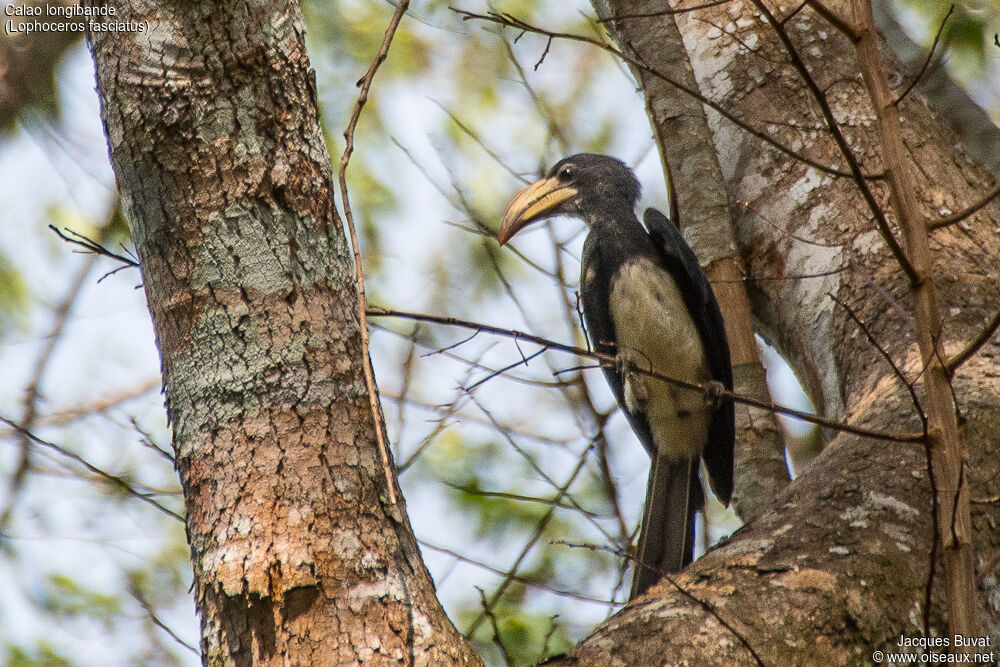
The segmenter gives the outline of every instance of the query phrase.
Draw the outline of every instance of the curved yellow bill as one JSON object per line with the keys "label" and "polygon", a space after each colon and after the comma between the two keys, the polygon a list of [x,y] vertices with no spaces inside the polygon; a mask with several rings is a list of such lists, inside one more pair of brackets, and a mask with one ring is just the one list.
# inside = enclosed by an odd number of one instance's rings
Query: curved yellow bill
{"label": "curved yellow bill", "polygon": [[521,228],[543,216],[561,203],[576,195],[578,191],[574,188],[564,184],[556,178],[544,178],[528,186],[517,193],[506,207],[497,236],[499,242],[501,246],[510,240]]}

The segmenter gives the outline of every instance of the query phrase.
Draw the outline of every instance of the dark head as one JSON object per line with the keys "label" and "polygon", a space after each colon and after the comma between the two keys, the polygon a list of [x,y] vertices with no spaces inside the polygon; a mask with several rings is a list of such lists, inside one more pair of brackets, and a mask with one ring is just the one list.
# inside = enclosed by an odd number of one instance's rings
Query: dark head
{"label": "dark head", "polygon": [[546,176],[517,193],[506,208],[498,233],[498,240],[502,246],[527,224],[557,215],[568,215],[586,218],[586,213],[604,209],[633,211],[640,194],[640,185],[630,168],[618,159],[603,155],[582,153],[565,158],[552,167]]}

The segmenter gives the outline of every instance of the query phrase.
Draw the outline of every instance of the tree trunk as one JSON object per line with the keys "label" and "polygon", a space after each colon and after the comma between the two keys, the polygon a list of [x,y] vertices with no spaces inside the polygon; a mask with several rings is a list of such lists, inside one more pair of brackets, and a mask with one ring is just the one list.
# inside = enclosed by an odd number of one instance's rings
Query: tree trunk
{"label": "tree trunk", "polygon": [[[790,361],[825,417],[895,433],[918,433],[923,428],[909,392],[869,338],[881,345],[924,402],[922,363],[914,335],[914,309],[909,282],[878,231],[853,179],[832,174],[823,166],[848,169],[817,106],[773,31],[752,3],[727,3],[675,16],[701,93],[744,122],[819,164],[813,167],[746,132],[714,111],[708,111],[709,125],[738,229],[739,253],[748,267],[750,300],[757,327]],[[604,665],[627,659],[630,664],[753,664],[753,650],[763,663],[863,664],[874,661],[873,650],[897,648],[898,637],[921,637],[925,612],[935,634],[946,635],[942,561],[933,558],[933,516],[927,456],[922,446],[833,432],[829,446],[762,516],[675,578],[679,586],[705,606],[665,582],[607,622],[572,652],[565,663]],[[953,382],[969,454],[966,471],[972,497],[979,635],[1000,642],[1000,611],[997,567],[1000,473],[1000,381],[995,366],[1000,344],[993,340],[959,370]],[[995,204],[961,223],[933,231],[931,251],[946,356],[962,351],[980,334],[1000,305],[1000,243],[996,234],[1000,217]],[[786,23],[796,49],[827,99],[866,175],[882,172],[876,120],[850,41],[806,6]],[[972,205],[990,189],[993,179],[967,156],[942,120],[920,98],[918,89],[900,105],[902,129],[920,208],[931,221]],[[624,47],[641,40],[638,18],[616,23]],[[635,3],[611,1],[608,11],[622,17],[637,13]],[[887,184],[869,180],[880,204],[889,203]],[[933,563],[932,607],[927,611],[925,592]],[[845,3],[823,2],[841,15],[850,16]],[[659,15],[657,21],[675,21],[674,15]]]}
{"label": "tree trunk", "polygon": [[303,43],[303,24],[298,4],[292,1],[183,3],[119,0],[104,21],[146,26],[147,33],[90,31],[102,109],[114,169],[142,265],[144,285],[159,345],[178,468],[183,484],[205,663],[326,665],[356,663],[476,664],[479,660],[443,614],[413,538],[403,505],[389,501],[394,475],[381,463],[365,386],[353,264],[334,205],[331,166],[317,116],[314,78]]}

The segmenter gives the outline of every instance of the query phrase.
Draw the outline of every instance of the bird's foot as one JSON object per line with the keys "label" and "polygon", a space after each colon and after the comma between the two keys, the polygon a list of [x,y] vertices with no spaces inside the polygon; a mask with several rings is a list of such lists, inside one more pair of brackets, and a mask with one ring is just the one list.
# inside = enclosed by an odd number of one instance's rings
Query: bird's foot
{"label": "bird's foot", "polygon": [[639,369],[630,355],[619,353],[616,358],[616,368],[622,380],[625,394],[625,402],[628,409],[634,411],[638,410],[650,399],[650,393],[648,385],[648,377]]}
{"label": "bird's foot", "polygon": [[725,386],[720,382],[716,380],[711,380],[704,383],[704,394],[706,403],[714,407],[717,407],[723,398],[723,394],[726,390]]}

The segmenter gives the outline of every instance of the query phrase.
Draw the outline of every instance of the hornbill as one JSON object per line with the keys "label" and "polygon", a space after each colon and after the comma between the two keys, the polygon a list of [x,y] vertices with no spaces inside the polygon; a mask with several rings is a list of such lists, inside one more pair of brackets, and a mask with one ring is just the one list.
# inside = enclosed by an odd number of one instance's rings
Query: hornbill
{"label": "hornbill", "polygon": [[557,215],[580,217],[590,227],[583,251],[579,292],[589,335],[596,351],[616,358],[615,364],[604,364],[605,375],[622,409],[652,459],[631,595],[634,599],[667,572],[676,572],[692,561],[695,513],[705,505],[699,477],[698,455],[704,460],[712,490],[728,506],[733,486],[734,417],[732,401],[707,398],[711,393],[688,388],[651,376],[649,372],[712,388],[713,382],[732,390],[732,370],[722,316],[711,288],[695,256],[674,223],[656,209],[646,208],[643,227],[634,213],[641,187],[633,172],[620,160],[599,154],[578,154],[561,160],[542,179],[518,192],[507,206],[497,236],[502,246],[527,224]]}

